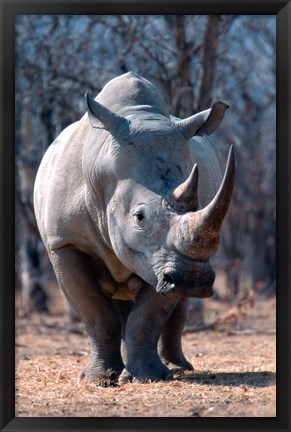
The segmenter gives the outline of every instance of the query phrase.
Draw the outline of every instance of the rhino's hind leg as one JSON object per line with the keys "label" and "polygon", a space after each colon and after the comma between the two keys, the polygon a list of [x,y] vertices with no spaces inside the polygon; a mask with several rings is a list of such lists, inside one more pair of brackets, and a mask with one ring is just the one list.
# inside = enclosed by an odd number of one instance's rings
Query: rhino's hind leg
{"label": "rhino's hind leg", "polygon": [[181,299],[178,304],[172,313],[166,324],[163,332],[159,341],[159,354],[166,364],[171,363],[176,366],[177,366],[183,370],[194,370],[193,366],[188,362],[183,353],[181,343],[181,338],[182,332],[187,316],[188,303],[188,299]]}
{"label": "rhino's hind leg", "polygon": [[127,353],[125,341],[125,333],[126,325],[129,314],[132,309],[133,305],[133,301],[112,300],[112,304],[119,318],[119,319],[121,326],[121,353],[123,362],[126,363],[127,357]]}
{"label": "rhino's hind leg", "polygon": [[125,335],[125,340],[127,352],[127,359],[125,367],[118,381],[122,383],[133,380],[142,382],[172,379],[172,373],[161,360],[158,354],[157,347],[158,341],[165,324],[176,305],[178,301],[171,301],[156,292],[153,287],[146,285],[139,294],[135,301],[127,321]]}
{"label": "rhino's hind leg", "polygon": [[91,341],[91,356],[90,361],[80,374],[80,378],[93,381],[99,378],[108,378],[111,380],[120,374],[124,366],[121,357],[120,349],[121,337],[121,328],[118,316],[112,307],[111,300],[104,295],[98,285],[98,268],[95,263],[90,257],[75,249],[67,249],[63,248],[51,252],[51,260],[55,270],[58,281],[66,297],[76,312],[80,319],[84,322],[86,329]]}

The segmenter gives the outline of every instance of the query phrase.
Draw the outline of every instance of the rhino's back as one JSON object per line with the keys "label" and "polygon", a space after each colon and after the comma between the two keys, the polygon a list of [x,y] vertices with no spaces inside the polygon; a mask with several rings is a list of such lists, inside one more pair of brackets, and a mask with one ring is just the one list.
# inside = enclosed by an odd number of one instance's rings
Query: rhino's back
{"label": "rhino's back", "polygon": [[40,232],[46,247],[51,248],[56,247],[63,244],[77,241],[82,234],[80,228],[80,221],[86,222],[87,217],[84,199],[85,183],[82,171],[82,151],[84,139],[82,139],[82,128],[80,128],[80,122],[76,122],[66,128],[56,139],[50,146],[44,156],[39,168],[35,182],[34,193],[34,203],[36,218]]}
{"label": "rhino's back", "polygon": [[[209,136],[204,134],[202,135],[196,135],[189,140],[189,147],[192,166],[197,163],[199,171],[199,179],[198,184],[199,196],[199,200],[202,207],[206,206],[213,198],[219,188],[223,175],[223,165],[221,155],[217,143]],[[174,116],[171,116],[171,120],[175,123],[181,119]]]}
{"label": "rhino's back", "polygon": [[132,110],[136,110],[139,107],[149,107],[152,112],[157,112],[168,117],[169,115],[168,109],[160,90],[148,80],[131,71],[113,79],[107,83],[97,97],[98,101],[113,111],[121,115],[125,115]]}
{"label": "rhino's back", "polygon": [[221,156],[216,142],[213,141],[212,138],[206,135],[200,136],[196,135],[189,142],[190,151],[193,162],[198,164],[199,174],[199,179],[198,184],[200,204],[204,207],[213,199],[220,186],[223,175],[223,166]]}

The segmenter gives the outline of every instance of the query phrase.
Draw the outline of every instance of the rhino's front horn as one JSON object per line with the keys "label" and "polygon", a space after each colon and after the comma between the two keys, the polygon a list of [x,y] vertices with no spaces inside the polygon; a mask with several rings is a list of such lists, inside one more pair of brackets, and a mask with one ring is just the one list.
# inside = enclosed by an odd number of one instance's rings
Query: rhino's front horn
{"label": "rhino's front horn", "polygon": [[206,259],[215,252],[219,243],[219,233],[222,222],[226,214],[231,198],[234,184],[235,166],[235,162],[233,146],[231,146],[228,156],[228,160],[223,180],[217,193],[211,202],[204,208],[195,212],[189,212],[181,216],[177,226],[175,246],[182,254],[194,259]]}
{"label": "rhino's front horn", "polygon": [[98,128],[105,129],[113,135],[122,134],[126,133],[128,129],[128,121],[124,118],[116,114],[106,107],[95,100],[86,92],[85,97],[85,101],[89,117],[92,127]]}
{"label": "rhino's front horn", "polygon": [[201,133],[208,135],[212,134],[219,126],[224,116],[225,111],[228,109],[229,105],[222,101],[218,101],[213,104],[212,108],[201,112],[194,115],[185,119],[179,121],[175,124],[179,129],[185,138],[188,140],[196,134]]}

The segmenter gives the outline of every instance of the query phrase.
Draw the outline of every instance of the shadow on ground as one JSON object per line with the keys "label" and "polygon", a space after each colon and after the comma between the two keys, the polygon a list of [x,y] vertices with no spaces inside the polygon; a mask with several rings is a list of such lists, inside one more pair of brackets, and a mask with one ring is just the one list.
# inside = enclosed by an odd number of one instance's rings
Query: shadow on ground
{"label": "shadow on ground", "polygon": [[209,385],[226,386],[230,386],[239,387],[244,385],[254,387],[266,387],[275,384],[276,380],[276,373],[267,371],[256,371],[252,372],[220,372],[216,373],[210,372],[198,372],[191,374],[187,374],[179,377],[178,379],[182,381],[186,381],[192,383],[202,384]]}

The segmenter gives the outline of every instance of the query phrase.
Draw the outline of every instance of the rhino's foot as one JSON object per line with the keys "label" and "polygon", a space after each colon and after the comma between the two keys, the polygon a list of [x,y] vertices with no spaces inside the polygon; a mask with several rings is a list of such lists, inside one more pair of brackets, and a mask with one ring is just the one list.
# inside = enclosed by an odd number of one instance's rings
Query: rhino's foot
{"label": "rhino's foot", "polygon": [[185,357],[180,346],[176,343],[169,346],[169,344],[162,346],[160,346],[159,353],[161,359],[168,367],[173,368],[171,367],[177,368],[177,367],[181,370],[194,370],[194,367],[192,365]]}
{"label": "rhino's foot", "polygon": [[128,366],[124,368],[119,378],[118,383],[123,384],[130,382],[143,382],[141,383],[151,382],[171,380],[173,377],[172,373],[163,363],[157,365],[156,364],[154,368],[153,365],[150,369],[146,367],[142,367],[138,368],[136,365],[132,367]]}
{"label": "rhino's foot", "polygon": [[107,368],[102,367],[91,362],[89,362],[82,370],[79,375],[79,379],[86,381],[94,381],[107,380],[111,382],[116,382],[123,368],[123,364],[122,366]]}
{"label": "rhino's foot", "polygon": [[170,357],[163,359],[163,360],[168,367],[172,369],[173,368],[178,368],[178,370],[184,371],[188,370],[189,371],[193,371],[194,369],[193,365],[189,362],[187,360],[184,356],[179,358],[174,357]]}

